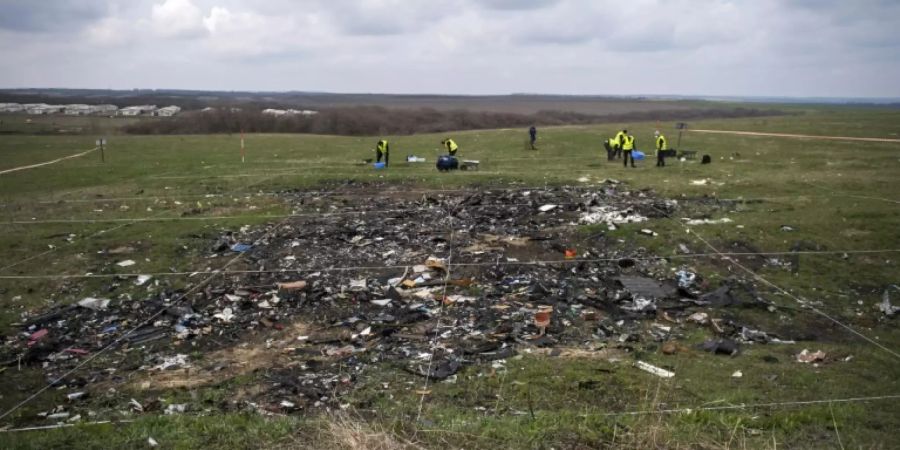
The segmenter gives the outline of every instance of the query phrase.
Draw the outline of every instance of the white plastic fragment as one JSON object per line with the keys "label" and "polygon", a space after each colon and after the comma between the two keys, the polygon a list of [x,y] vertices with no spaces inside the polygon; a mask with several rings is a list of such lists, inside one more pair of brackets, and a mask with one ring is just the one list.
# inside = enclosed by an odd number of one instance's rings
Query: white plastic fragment
{"label": "white plastic fragment", "polygon": [[121,267],[127,267],[135,265],[135,261],[133,260],[124,260],[117,263],[117,265]]}
{"label": "white plastic fragment", "polygon": [[675,376],[675,373],[658,367],[642,361],[636,361],[634,366],[640,369],[663,378],[670,378]]}
{"label": "white plastic fragment", "polygon": [[84,308],[89,309],[96,311],[106,310],[111,300],[107,299],[100,299],[91,297],[87,297],[78,302],[78,305]]}

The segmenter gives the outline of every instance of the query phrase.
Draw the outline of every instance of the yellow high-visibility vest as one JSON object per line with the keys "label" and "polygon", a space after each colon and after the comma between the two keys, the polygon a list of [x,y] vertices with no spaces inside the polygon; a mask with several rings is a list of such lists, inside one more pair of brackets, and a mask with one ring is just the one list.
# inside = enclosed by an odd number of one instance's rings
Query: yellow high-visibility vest
{"label": "yellow high-visibility vest", "polygon": [[610,147],[616,147],[620,145],[618,138],[609,138],[608,141]]}
{"label": "yellow high-visibility vest", "polygon": [[386,140],[382,140],[378,142],[377,146],[377,150],[382,152],[385,153],[388,151],[389,145],[388,147],[388,143]]}
{"label": "yellow high-visibility vest", "polygon": [[624,132],[620,131],[616,134],[616,135],[614,139],[618,145],[622,145],[624,141],[623,140],[626,135]]}
{"label": "yellow high-visibility vest", "polygon": [[458,149],[458,145],[451,139],[447,139],[445,142],[446,148],[447,146],[448,151],[452,152],[457,150]]}
{"label": "yellow high-visibility vest", "polygon": [[622,147],[623,150],[633,150],[634,148],[634,137],[629,135],[625,135],[624,137],[624,141]]}
{"label": "yellow high-visibility vest", "polygon": [[667,145],[666,138],[662,135],[661,135],[657,137],[656,142],[656,146],[657,150],[665,150],[667,149]]}

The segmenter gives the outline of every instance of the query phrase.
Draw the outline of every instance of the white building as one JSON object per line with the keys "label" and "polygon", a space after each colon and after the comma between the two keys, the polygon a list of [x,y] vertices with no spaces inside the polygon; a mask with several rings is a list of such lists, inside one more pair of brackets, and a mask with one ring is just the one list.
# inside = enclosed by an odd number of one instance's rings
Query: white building
{"label": "white building", "polygon": [[174,116],[180,112],[181,108],[173,105],[165,107],[159,109],[154,112],[154,115],[164,117],[170,117]]}
{"label": "white building", "polygon": [[92,114],[92,106],[85,104],[70,104],[64,106],[64,114],[69,115],[76,115],[80,116]]}
{"label": "white building", "polygon": [[139,116],[143,114],[153,114],[158,108],[154,105],[139,105],[135,106],[129,106],[118,110],[117,114],[121,116]]}
{"label": "white building", "polygon": [[24,109],[27,114],[36,115],[47,115],[52,114],[59,113],[63,111],[65,107],[61,105],[52,105],[41,103],[35,104],[26,104],[22,105]]}
{"label": "white building", "polygon": [[23,111],[24,109],[23,105],[16,103],[0,103],[0,113],[14,113]]}
{"label": "white building", "polygon": [[92,105],[92,113],[100,115],[111,115],[116,113],[118,109],[117,105],[107,104],[101,104],[99,105]]}
{"label": "white building", "polygon": [[266,109],[261,112],[265,114],[277,116],[292,115],[298,115],[309,116],[313,115],[318,114],[318,111],[310,110],[303,110],[289,109],[285,110],[275,109]]}

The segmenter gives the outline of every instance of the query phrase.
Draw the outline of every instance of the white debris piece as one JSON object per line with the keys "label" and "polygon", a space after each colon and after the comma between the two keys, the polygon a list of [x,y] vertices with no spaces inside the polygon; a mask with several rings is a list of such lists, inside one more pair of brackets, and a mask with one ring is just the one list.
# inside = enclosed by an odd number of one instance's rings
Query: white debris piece
{"label": "white debris piece", "polygon": [[117,265],[121,267],[127,267],[135,265],[135,261],[133,260],[124,260],[117,263]]}
{"label": "white debris piece", "polygon": [[213,317],[227,323],[231,321],[235,316],[231,307],[226,307],[222,312],[214,314]]}
{"label": "white debris piece", "polygon": [[165,415],[173,415],[182,413],[186,412],[187,404],[169,404],[164,411]]}
{"label": "white debris piece", "polygon": [[110,299],[102,299],[87,297],[78,302],[78,305],[82,307],[96,311],[106,310],[110,302]]}
{"label": "white debris piece", "polygon": [[646,221],[648,218],[637,213],[630,208],[623,210],[617,210],[610,206],[601,206],[597,207],[593,207],[587,212],[581,215],[578,222],[588,224],[593,224],[604,223],[612,230],[616,229],[616,225],[628,223],[637,223]]}
{"label": "white debris piece", "polygon": [[701,312],[696,312],[698,313],[691,314],[688,318],[689,321],[695,322],[699,324],[704,324],[708,323],[709,319],[709,317],[707,313]]}
{"label": "white debris piece", "polygon": [[540,207],[539,206],[539,211],[542,212],[548,212],[558,207],[554,204],[547,204]]}
{"label": "white debris piece", "polygon": [[147,275],[139,275],[135,281],[135,285],[140,286],[141,286],[145,284],[154,277]]}
{"label": "white debris piece", "polygon": [[461,295],[450,295],[446,297],[449,302],[456,303],[467,303],[474,304],[478,300],[474,297]]}
{"label": "white debris piece", "polygon": [[709,184],[710,180],[708,179],[701,179],[697,180],[691,180],[690,184],[693,185],[700,186]]}
{"label": "white debris piece", "polygon": [[148,437],[148,445],[152,447],[155,447],[159,445],[159,443],[152,437]]}
{"label": "white debris piece", "polygon": [[738,370],[732,374],[733,379],[734,378],[742,378],[743,374],[742,371]]}
{"label": "white debris piece", "polygon": [[726,217],[722,218],[713,220],[709,219],[694,219],[684,218],[681,220],[685,220],[687,225],[707,225],[724,224],[734,222],[729,218]]}
{"label": "white debris piece", "polygon": [[365,290],[367,286],[367,280],[363,278],[364,279],[355,280],[351,280],[350,283],[350,289],[353,290]]}
{"label": "white debris piece", "polygon": [[163,362],[154,367],[153,369],[158,370],[168,370],[174,368],[186,368],[191,366],[188,362],[188,355],[184,354],[176,354],[176,355],[163,358]]}
{"label": "white debris piece", "polygon": [[640,369],[663,378],[670,378],[675,376],[675,373],[658,367],[642,361],[636,361],[634,366]]}
{"label": "white debris piece", "polygon": [[370,303],[383,307],[386,306],[391,303],[391,299],[374,299],[376,300],[371,300]]}

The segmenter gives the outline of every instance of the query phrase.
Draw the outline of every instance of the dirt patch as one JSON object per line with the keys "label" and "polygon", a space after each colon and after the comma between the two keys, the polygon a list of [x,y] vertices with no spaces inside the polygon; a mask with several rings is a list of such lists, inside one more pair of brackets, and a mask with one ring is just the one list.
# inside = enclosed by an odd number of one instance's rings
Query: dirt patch
{"label": "dirt patch", "polygon": [[[307,335],[309,328],[307,324],[297,322],[281,331],[275,332],[232,347],[213,351],[205,355],[201,364],[193,367],[175,370],[151,372],[133,381],[132,385],[141,389],[155,390],[173,388],[188,388],[217,383],[264,368],[274,368],[292,365],[292,360],[287,356],[287,352],[297,345],[297,336]],[[280,336],[276,340],[273,335]]]}

